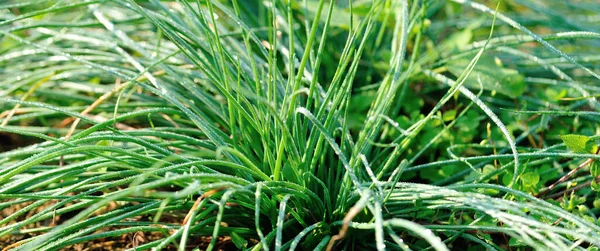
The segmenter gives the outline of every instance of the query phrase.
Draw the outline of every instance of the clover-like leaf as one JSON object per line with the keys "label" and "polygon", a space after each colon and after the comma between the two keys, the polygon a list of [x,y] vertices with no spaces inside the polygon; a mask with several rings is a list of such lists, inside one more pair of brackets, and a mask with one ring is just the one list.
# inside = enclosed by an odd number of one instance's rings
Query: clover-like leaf
{"label": "clover-like leaf", "polygon": [[590,145],[588,145],[589,140],[590,140],[588,136],[582,135],[572,134],[568,134],[566,135],[562,135],[560,136],[563,141],[569,150],[573,151],[575,153],[590,153],[592,150]]}
{"label": "clover-like leaf", "polygon": [[[508,96],[512,98],[516,98],[520,96],[524,93],[525,89],[524,75],[520,74],[518,70],[501,67],[502,65],[497,64],[494,59],[488,56],[482,56],[475,68],[467,78],[465,82],[465,86],[476,89],[484,88],[484,90],[495,91]],[[463,58],[447,63],[448,70],[453,74],[457,76],[461,74],[470,62],[470,60]]]}

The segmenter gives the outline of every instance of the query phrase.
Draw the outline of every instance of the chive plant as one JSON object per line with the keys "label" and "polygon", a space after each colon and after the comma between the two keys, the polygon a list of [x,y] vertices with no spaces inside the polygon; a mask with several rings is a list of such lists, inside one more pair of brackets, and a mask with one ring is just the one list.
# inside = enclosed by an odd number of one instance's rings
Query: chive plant
{"label": "chive plant", "polygon": [[251,250],[332,250],[491,249],[597,249],[600,245],[597,211],[589,202],[596,197],[594,190],[577,184],[593,184],[596,177],[582,172],[566,173],[589,158],[588,164],[599,158],[595,153],[573,151],[571,142],[558,137],[569,133],[593,135],[597,132],[598,53],[598,6],[592,1],[579,2],[522,0],[501,2],[375,0],[371,1],[279,0],[253,1],[61,0],[11,1],[0,2],[0,135],[14,139],[15,146],[7,146],[0,155],[0,241],[6,250],[66,250],[97,245],[132,250],[210,250],[231,248]]}

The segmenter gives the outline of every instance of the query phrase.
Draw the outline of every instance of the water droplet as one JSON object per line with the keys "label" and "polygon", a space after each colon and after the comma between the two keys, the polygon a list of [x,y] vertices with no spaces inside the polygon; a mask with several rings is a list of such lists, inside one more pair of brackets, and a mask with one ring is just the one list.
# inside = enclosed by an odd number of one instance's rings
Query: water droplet
{"label": "water droplet", "polygon": [[423,232],[427,235],[434,235],[432,231],[429,229],[427,229]]}
{"label": "water droplet", "polygon": [[17,76],[16,79],[18,81],[22,80],[22,77],[21,76]]}

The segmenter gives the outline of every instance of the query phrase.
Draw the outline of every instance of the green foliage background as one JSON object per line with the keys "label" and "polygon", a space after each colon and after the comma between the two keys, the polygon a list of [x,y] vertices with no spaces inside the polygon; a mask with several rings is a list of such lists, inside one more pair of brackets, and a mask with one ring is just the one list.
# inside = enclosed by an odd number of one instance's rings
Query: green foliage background
{"label": "green foliage background", "polygon": [[[460,250],[598,249],[600,242],[597,151],[600,44],[600,6],[594,1],[425,1],[378,0],[340,1],[310,0],[224,1],[136,1],[132,0],[16,1],[0,1],[0,163],[0,244],[11,250],[59,250],[103,244],[106,248],[186,250],[238,249],[259,250],[409,250],[413,249]],[[117,239],[117,246],[105,244]]]}

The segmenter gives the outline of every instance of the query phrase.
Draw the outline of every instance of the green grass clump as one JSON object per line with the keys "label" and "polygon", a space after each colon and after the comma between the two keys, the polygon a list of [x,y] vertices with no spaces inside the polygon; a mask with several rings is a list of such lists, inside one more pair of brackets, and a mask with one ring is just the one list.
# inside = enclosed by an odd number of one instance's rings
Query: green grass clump
{"label": "green grass clump", "polygon": [[0,242],[6,250],[65,250],[96,246],[112,249],[145,250],[205,250],[224,249],[271,250],[409,250],[413,249],[460,250],[598,249],[600,242],[597,151],[597,138],[600,48],[597,22],[600,9],[594,1],[462,1],[327,1],[323,0],[271,1],[135,1],[131,0],[23,1],[0,1],[0,138],[5,142],[0,154]]}

